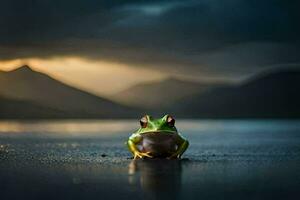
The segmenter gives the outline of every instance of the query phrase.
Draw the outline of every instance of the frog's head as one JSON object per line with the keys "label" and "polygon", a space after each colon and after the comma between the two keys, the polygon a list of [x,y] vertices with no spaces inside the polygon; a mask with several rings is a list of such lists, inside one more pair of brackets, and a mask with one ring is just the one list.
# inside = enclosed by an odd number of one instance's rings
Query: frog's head
{"label": "frog's head", "polygon": [[171,133],[177,133],[177,130],[175,126],[175,120],[172,116],[168,115],[166,115],[163,117],[159,119],[155,119],[148,115],[144,115],[140,120],[140,123],[141,127],[135,132],[140,134],[147,133],[151,133],[149,132],[156,133],[164,133],[162,132]]}

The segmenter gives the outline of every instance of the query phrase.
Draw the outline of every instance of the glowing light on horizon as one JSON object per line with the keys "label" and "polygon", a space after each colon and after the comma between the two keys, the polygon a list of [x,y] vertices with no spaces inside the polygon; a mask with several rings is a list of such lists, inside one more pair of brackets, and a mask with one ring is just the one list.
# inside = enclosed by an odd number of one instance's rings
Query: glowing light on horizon
{"label": "glowing light on horizon", "polygon": [[133,67],[123,63],[102,61],[94,60],[90,60],[78,57],[57,57],[53,58],[44,59],[40,58],[31,58],[0,61],[0,70],[9,71],[17,68],[25,64],[30,66],[33,70],[48,74],[54,78],[73,86],[100,95],[110,95],[127,88],[140,82],[157,80],[165,78],[166,75],[160,72],[140,67]]}
{"label": "glowing light on horizon", "polygon": [[15,60],[10,60],[0,61],[0,70],[3,71],[10,71],[15,69],[23,65],[25,64],[23,63],[25,63],[23,59],[13,59]]}

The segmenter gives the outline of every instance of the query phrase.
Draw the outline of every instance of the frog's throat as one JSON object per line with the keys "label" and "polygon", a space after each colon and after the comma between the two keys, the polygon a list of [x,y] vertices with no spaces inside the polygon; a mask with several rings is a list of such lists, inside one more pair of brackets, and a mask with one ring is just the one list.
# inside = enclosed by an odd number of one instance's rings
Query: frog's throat
{"label": "frog's throat", "polygon": [[158,133],[159,134],[160,133],[165,134],[163,133],[176,134],[179,132],[175,131],[161,130],[157,130],[155,131],[149,131],[143,132],[140,134],[145,134]]}

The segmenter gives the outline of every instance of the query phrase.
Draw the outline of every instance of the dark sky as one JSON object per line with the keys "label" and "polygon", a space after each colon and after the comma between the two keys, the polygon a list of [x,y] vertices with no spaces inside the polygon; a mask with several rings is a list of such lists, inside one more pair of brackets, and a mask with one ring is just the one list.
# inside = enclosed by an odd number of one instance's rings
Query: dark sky
{"label": "dark sky", "polygon": [[118,61],[140,67],[158,68],[162,70],[191,74],[199,73],[229,76],[236,76],[271,67],[296,67],[300,62],[300,10],[300,0],[226,0],[170,1],[116,0],[71,0],[0,0],[0,60],[20,58],[63,56],[79,56],[91,59]]}

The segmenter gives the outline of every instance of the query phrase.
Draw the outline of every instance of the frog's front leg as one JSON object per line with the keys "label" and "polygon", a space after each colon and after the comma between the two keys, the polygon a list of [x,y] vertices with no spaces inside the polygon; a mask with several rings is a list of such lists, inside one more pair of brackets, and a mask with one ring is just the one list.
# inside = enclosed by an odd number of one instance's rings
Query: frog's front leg
{"label": "frog's front leg", "polygon": [[170,156],[167,158],[172,159],[177,158],[181,158],[182,154],[185,152],[189,145],[189,144],[188,140],[185,139],[179,135],[178,134],[178,139],[177,143],[178,147],[175,153],[174,153]]}
{"label": "frog's front leg", "polygon": [[142,137],[138,136],[134,137],[130,137],[127,143],[127,145],[131,153],[133,154],[134,158],[134,159],[147,157],[152,158],[152,157],[149,153],[151,152],[145,152],[147,153],[141,152],[140,152],[136,146],[136,144],[140,142],[142,139]]}

